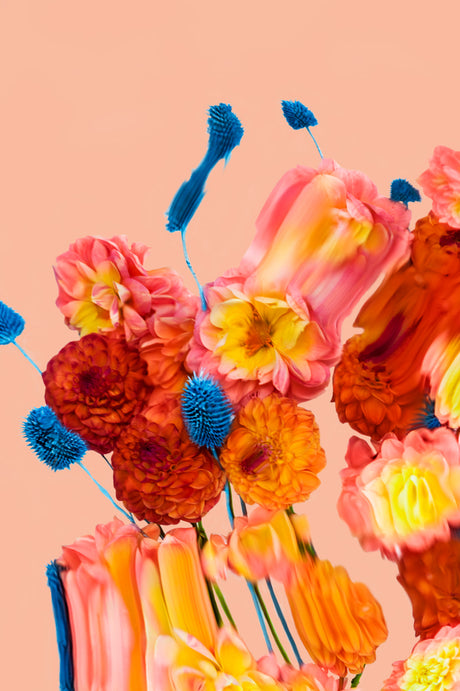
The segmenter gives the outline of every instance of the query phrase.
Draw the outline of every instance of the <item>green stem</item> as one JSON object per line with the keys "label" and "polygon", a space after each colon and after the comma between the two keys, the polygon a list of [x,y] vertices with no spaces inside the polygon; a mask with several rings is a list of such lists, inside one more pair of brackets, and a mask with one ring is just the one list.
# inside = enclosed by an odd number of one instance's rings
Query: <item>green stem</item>
{"label": "green stem", "polygon": [[290,660],[278,636],[265,604],[257,584],[255,582],[253,585],[256,596],[258,600],[263,613],[277,646],[284,660],[289,664],[291,664]]}
{"label": "green stem", "polygon": [[221,605],[221,606],[231,625],[237,630],[237,628],[226,601],[222,592],[218,585],[214,582],[212,585]]}
{"label": "green stem", "polygon": [[223,620],[219,611],[217,605],[212,588],[211,583],[205,578],[206,585],[210,599],[213,611],[215,616],[216,622],[220,629],[223,625]]}

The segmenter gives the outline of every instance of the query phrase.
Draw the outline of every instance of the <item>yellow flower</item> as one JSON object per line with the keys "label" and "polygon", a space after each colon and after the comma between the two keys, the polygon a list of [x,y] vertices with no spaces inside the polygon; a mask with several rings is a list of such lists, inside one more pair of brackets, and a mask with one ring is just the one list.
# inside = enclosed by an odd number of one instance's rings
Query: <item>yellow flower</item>
{"label": "yellow flower", "polygon": [[265,508],[274,510],[287,508],[294,503],[304,501],[320,483],[317,473],[323,469],[326,462],[324,452],[320,445],[319,431],[312,413],[296,405],[292,400],[273,394],[263,399],[251,399],[239,413],[235,426],[221,452],[220,460],[229,479],[240,496],[249,504],[257,503]]}
{"label": "yellow flower", "polygon": [[387,638],[387,629],[380,606],[364,584],[352,582],[342,566],[334,567],[327,561],[308,558],[293,570],[290,581],[286,586],[286,592],[296,628],[303,643],[312,658],[316,663],[340,676],[345,676],[349,671],[354,674],[360,673],[365,665],[375,660],[375,649]]}

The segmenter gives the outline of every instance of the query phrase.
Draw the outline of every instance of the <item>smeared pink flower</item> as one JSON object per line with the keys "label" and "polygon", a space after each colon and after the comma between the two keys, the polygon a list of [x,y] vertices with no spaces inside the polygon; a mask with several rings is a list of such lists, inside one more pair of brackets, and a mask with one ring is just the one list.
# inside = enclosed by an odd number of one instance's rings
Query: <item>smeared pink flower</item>
{"label": "smeared pink flower", "polygon": [[451,691],[457,691],[460,687],[460,625],[455,627],[443,627],[434,638],[426,639],[416,644],[407,660],[393,663],[393,671],[391,675],[384,683],[382,691]]}
{"label": "smeared pink flower", "polygon": [[434,150],[428,169],[422,173],[418,179],[418,183],[422,186],[423,192],[433,200],[433,211],[440,221],[447,223],[454,228],[460,228],[460,153],[444,146],[437,146]]}
{"label": "smeared pink flower", "polygon": [[343,691],[350,688],[349,679],[343,681],[336,676],[332,675],[326,670],[315,664],[304,664],[299,670],[288,664],[279,665],[275,655],[273,653],[263,657],[258,660],[258,669],[263,672],[282,682],[286,691]]}
{"label": "smeared pink flower", "polygon": [[353,437],[350,441],[346,457],[348,468],[341,471],[343,487],[338,503],[339,514],[346,522],[365,550],[380,549],[384,555],[391,559],[399,558],[403,549],[422,551],[438,540],[450,540],[450,525],[460,525],[460,452],[456,436],[452,431],[442,428],[431,430],[421,428],[409,433],[402,442],[391,433],[384,437],[378,454],[363,440]]}
{"label": "smeared pink flower", "polygon": [[185,294],[191,297],[177,273],[167,268],[147,271],[143,264],[148,247],[138,242],[129,246],[125,236],[115,236],[109,240],[98,237],[86,236],[73,243],[68,250],[56,259],[55,274],[59,289],[56,303],[66,319],[66,323],[82,335],[99,331],[122,331],[127,339],[137,338],[149,332],[146,320],[154,311],[163,314],[171,309],[171,304],[177,300],[182,300]]}
{"label": "smeared pink flower", "polygon": [[321,323],[337,331],[343,319],[382,272],[401,259],[408,249],[409,237],[407,230],[410,214],[404,206],[379,195],[376,186],[363,173],[342,168],[331,159],[323,159],[318,170],[299,166],[284,175],[271,193],[257,220],[257,233],[238,268],[240,272],[251,277],[245,289],[253,295],[301,295],[306,299]]}

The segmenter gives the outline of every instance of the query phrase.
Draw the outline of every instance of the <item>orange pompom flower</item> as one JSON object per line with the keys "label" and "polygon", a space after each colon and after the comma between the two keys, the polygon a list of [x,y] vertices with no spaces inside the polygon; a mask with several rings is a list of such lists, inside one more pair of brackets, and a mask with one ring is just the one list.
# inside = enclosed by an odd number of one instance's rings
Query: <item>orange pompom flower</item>
{"label": "orange pompom flower", "polygon": [[406,591],[412,603],[415,633],[423,639],[433,637],[442,626],[449,625],[455,625],[460,623],[460,540],[452,539],[446,542],[437,540],[429,549],[419,553],[405,552],[399,562],[399,574],[398,579]]}
{"label": "orange pompom flower", "polygon": [[182,520],[193,522],[200,520],[217,502],[225,482],[224,474],[209,452],[196,446],[189,440],[180,418],[170,419],[166,425],[160,425],[139,414],[121,434],[116,444],[112,457],[116,495],[137,518],[161,524],[174,524]]}
{"label": "orange pompom flower", "polygon": [[376,648],[387,639],[387,629],[381,608],[379,604],[364,584],[351,581],[346,570],[341,566],[333,567],[329,561],[308,558],[292,570],[290,581],[286,586],[286,592],[297,631],[304,645],[312,658],[316,663],[340,676],[346,676],[348,672],[359,674],[365,665],[374,662]]}
{"label": "orange pompom flower", "polygon": [[257,503],[267,509],[285,509],[294,503],[305,501],[320,482],[316,474],[324,468],[326,461],[324,452],[320,445],[319,430],[312,413],[298,406],[293,400],[272,394],[263,399],[251,399],[240,411],[233,429],[222,449],[220,459],[228,478],[242,498],[249,504]]}
{"label": "orange pompom flower", "polygon": [[91,449],[104,453],[111,451],[121,431],[141,409],[150,390],[145,380],[146,368],[136,349],[130,348],[124,339],[102,334],[89,334],[78,341],[70,342],[49,362],[43,376],[46,389],[45,394],[46,403],[55,411],[59,419],[66,427],[79,434],[88,444]]}

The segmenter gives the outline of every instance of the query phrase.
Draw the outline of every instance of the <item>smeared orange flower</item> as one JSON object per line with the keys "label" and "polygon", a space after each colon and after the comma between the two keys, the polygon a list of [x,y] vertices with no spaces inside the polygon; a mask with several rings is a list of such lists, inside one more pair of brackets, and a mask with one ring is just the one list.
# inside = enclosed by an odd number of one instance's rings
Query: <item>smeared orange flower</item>
{"label": "smeared orange flower", "polygon": [[446,542],[437,542],[428,549],[420,553],[409,552],[405,553],[399,563],[399,574],[398,579],[406,591],[412,603],[415,633],[423,639],[433,637],[442,626],[460,624],[460,540],[453,539]]}
{"label": "smeared orange flower", "polygon": [[190,441],[179,417],[163,427],[139,414],[123,432],[117,442],[112,457],[116,495],[137,518],[163,524],[173,524],[183,520],[194,522],[198,520],[216,504],[224,485],[225,479],[221,470],[208,451],[199,448]]}
{"label": "smeared orange flower", "polygon": [[401,394],[393,383],[386,362],[375,362],[362,356],[365,349],[362,336],[355,336],[345,343],[341,361],[335,369],[333,380],[333,398],[339,419],[343,423],[348,422],[353,429],[374,439],[380,439],[388,432],[393,432],[399,435],[405,434],[418,412],[423,407],[424,395],[419,382],[415,382],[415,387]]}
{"label": "smeared orange flower", "polygon": [[290,399],[273,394],[263,399],[252,399],[239,412],[236,423],[222,450],[220,459],[230,481],[243,499],[250,504],[257,503],[268,509],[284,509],[294,503],[304,501],[320,483],[317,475],[325,466],[325,455],[320,445],[319,431],[312,413],[298,406]]}
{"label": "smeared orange flower", "polygon": [[49,362],[43,376],[46,389],[45,394],[46,403],[54,410],[63,424],[80,435],[88,444],[91,449],[104,453],[111,451],[117,438],[123,429],[140,410],[150,390],[145,381],[146,369],[145,363],[140,359],[137,350],[130,348],[124,339],[102,334],[89,334],[78,341],[70,342]]}
{"label": "smeared orange flower", "polygon": [[340,676],[344,676],[349,672],[356,674],[361,672],[365,664],[374,662],[376,648],[387,639],[387,629],[381,607],[364,584],[351,581],[346,570],[342,566],[334,567],[328,561],[308,558],[292,571],[290,583],[285,588],[294,621],[301,640],[312,658],[316,663]]}

